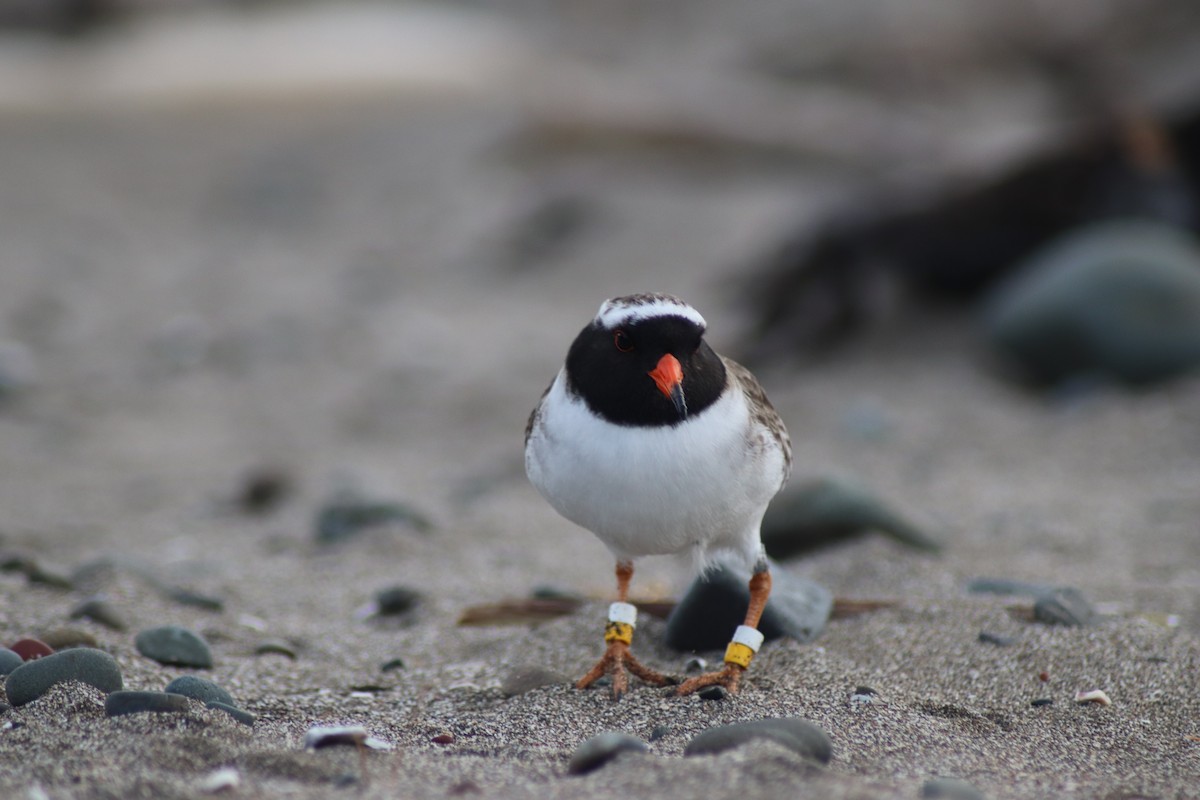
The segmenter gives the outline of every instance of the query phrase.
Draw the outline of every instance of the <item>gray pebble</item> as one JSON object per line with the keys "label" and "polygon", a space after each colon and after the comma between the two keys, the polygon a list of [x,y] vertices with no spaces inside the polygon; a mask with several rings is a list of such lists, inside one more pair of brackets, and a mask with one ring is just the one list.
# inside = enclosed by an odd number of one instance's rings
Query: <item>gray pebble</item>
{"label": "gray pebble", "polygon": [[295,661],[298,657],[296,649],[288,642],[281,640],[274,639],[264,641],[255,646],[254,653],[257,655],[268,655],[272,654],[285,656]]}
{"label": "gray pebble", "polygon": [[114,691],[107,696],[105,704],[106,716],[113,717],[145,712],[164,713],[185,713],[189,707],[188,699],[182,695],[148,691]]}
{"label": "gray pebble", "polygon": [[763,519],[761,530],[763,545],[772,558],[786,558],[832,542],[870,531],[878,531],[904,544],[921,550],[936,551],[942,547],[939,543],[855,482],[843,479],[825,478],[784,490],[772,503]]}
{"label": "gray pebble", "polygon": [[72,608],[68,615],[72,619],[86,618],[117,631],[123,631],[127,629],[127,624],[124,618],[110,602],[101,597],[91,597],[82,601]]}
{"label": "gray pebble", "polygon": [[532,665],[518,667],[508,674],[502,683],[500,689],[502,694],[506,697],[512,697],[524,694],[538,688],[551,685],[560,685],[568,683],[569,679],[561,673],[540,666]]}
{"label": "gray pebble", "polygon": [[1010,646],[1016,642],[1016,638],[1002,635],[987,631],[980,631],[977,638],[980,642],[994,645],[1000,647],[1005,647]]}
{"label": "gray pebble", "polygon": [[27,662],[8,675],[5,686],[8,701],[15,706],[23,705],[40,697],[55,684],[74,680],[93,686],[106,693],[121,690],[123,686],[123,679],[119,665],[112,657],[103,651],[87,648],[74,648]]}
{"label": "gray pebble", "polygon": [[1091,605],[1078,590],[1068,587],[1061,587],[1041,596],[1035,602],[1033,611],[1035,619],[1044,623],[1071,626],[1085,626],[1093,623],[1097,615]]}
{"label": "gray pebble", "polygon": [[708,729],[697,735],[689,742],[684,751],[685,756],[718,754],[755,739],[767,739],[781,744],[802,756],[813,759],[821,763],[828,763],[832,755],[832,745],[826,733],[811,722],[800,718],[774,718],[724,725]]}
{"label": "gray pebble", "polygon": [[11,340],[0,340],[0,404],[14,399],[32,389],[37,381],[37,367],[32,353],[24,344]]}
{"label": "gray pebble", "polygon": [[256,721],[256,717],[251,713],[239,708],[232,704],[216,701],[206,702],[206,707],[222,711],[230,716],[238,722],[249,727],[253,727]]}
{"label": "gray pebble", "polygon": [[587,774],[606,764],[624,752],[644,752],[648,750],[646,743],[640,739],[621,732],[607,731],[592,737],[580,744],[572,755],[568,765],[568,773],[575,775]]}
{"label": "gray pebble", "polygon": [[21,656],[8,648],[0,647],[0,675],[7,675],[12,672],[25,663]]}
{"label": "gray pebble", "polygon": [[[725,564],[721,564],[694,581],[667,620],[666,643],[675,650],[687,652],[723,650],[738,626],[742,624],[749,601],[748,573]],[[832,594],[823,587],[772,565],[773,587],[758,628],[767,641],[783,637],[805,642],[812,640],[823,630],[832,610]]]}
{"label": "gray pebble", "polygon": [[39,639],[56,651],[76,647],[88,647],[97,648],[99,644],[95,637],[89,632],[80,628],[65,626],[51,629],[39,634]]}
{"label": "gray pebble", "polygon": [[224,602],[221,598],[194,591],[186,588],[175,586],[164,586],[163,593],[172,600],[182,605],[196,607],[211,611],[222,611],[224,607]]}
{"label": "gray pebble", "polygon": [[180,626],[169,625],[143,630],[136,636],[135,643],[137,650],[143,655],[162,664],[200,668],[211,668],[213,664],[211,652],[205,640],[198,635]]}
{"label": "gray pebble", "polygon": [[319,510],[315,524],[317,543],[331,544],[350,539],[368,529],[391,524],[405,524],[422,533],[433,529],[430,520],[421,513],[402,503],[368,500],[350,496],[341,496],[327,503]]}
{"label": "gray pebble", "polygon": [[380,671],[385,673],[396,670],[405,668],[406,666],[405,661],[401,657],[396,657],[384,662],[380,667]]}
{"label": "gray pebble", "polygon": [[713,685],[700,690],[696,694],[701,700],[710,701],[718,701],[723,700],[728,696],[728,692],[724,687],[717,685]]}
{"label": "gray pebble", "polygon": [[956,778],[937,778],[926,781],[921,790],[920,798],[939,798],[943,800],[984,800],[984,795],[969,782]]}
{"label": "gray pebble", "polygon": [[234,699],[230,693],[211,681],[192,675],[184,675],[170,682],[164,689],[164,693],[180,695],[198,700],[206,703],[219,702],[232,706],[236,706]]}
{"label": "gray pebble", "polygon": [[396,586],[376,592],[375,603],[376,613],[380,615],[397,615],[406,613],[416,608],[421,599],[421,594],[416,590],[401,586]]}

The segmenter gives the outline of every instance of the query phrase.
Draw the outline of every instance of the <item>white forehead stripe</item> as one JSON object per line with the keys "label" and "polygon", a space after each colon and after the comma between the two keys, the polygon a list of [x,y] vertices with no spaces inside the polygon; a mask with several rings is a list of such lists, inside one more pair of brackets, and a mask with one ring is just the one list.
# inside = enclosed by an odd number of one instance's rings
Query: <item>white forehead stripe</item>
{"label": "white forehead stripe", "polygon": [[616,298],[608,300],[601,305],[594,322],[610,330],[626,325],[630,325],[654,317],[674,316],[681,317],[695,323],[702,329],[707,329],[706,321],[700,313],[683,301],[668,295],[647,295]]}

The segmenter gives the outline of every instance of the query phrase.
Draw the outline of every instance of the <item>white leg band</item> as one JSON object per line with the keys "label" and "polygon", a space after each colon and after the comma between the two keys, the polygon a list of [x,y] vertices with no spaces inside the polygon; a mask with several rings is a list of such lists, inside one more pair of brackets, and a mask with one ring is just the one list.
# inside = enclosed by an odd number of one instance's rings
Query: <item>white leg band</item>
{"label": "white leg band", "polygon": [[736,630],[732,638],[732,642],[746,646],[752,651],[756,653],[758,652],[764,640],[764,635],[756,629],[745,625],[740,625]]}
{"label": "white leg band", "polygon": [[632,627],[636,627],[637,612],[637,608],[632,604],[624,602],[615,602],[610,605],[608,619],[611,622],[626,624]]}

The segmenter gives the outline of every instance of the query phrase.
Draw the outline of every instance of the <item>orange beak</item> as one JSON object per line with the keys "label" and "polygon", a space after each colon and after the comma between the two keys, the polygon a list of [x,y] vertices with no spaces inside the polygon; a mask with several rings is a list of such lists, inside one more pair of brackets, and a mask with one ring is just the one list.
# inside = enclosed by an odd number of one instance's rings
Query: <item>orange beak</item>
{"label": "orange beak", "polygon": [[667,398],[671,400],[681,417],[686,417],[687,409],[682,386],[683,374],[681,366],[677,358],[669,353],[663,356],[658,362],[655,369],[647,373],[655,382],[658,388]]}

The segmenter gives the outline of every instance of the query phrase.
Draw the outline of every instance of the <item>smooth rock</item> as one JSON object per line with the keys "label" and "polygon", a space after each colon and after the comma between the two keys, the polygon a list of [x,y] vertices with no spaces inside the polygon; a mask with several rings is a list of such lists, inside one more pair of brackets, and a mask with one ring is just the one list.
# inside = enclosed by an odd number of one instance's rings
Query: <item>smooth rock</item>
{"label": "smooth rock", "polygon": [[832,746],[828,735],[820,728],[807,720],[799,718],[772,718],[713,727],[700,733],[689,742],[684,751],[685,756],[717,754],[757,739],[766,739],[780,743],[799,755],[827,764],[832,756]]}
{"label": "smooth rock", "polygon": [[101,597],[91,597],[82,601],[72,608],[68,615],[72,619],[86,618],[117,631],[123,631],[127,629],[127,624],[125,619],[109,601]]}
{"label": "smooth rock", "polygon": [[189,707],[188,698],[181,695],[149,691],[112,691],[105,700],[105,715],[112,717],[148,712],[157,713],[186,713]]}
{"label": "smooth rock", "polygon": [[195,633],[176,625],[168,625],[140,631],[135,640],[136,649],[143,655],[165,665],[169,665],[202,668],[211,668],[213,664],[211,652],[205,640]]}
{"label": "smooth rock", "polygon": [[0,339],[0,404],[11,401],[26,393],[37,384],[37,366],[31,350],[23,344],[14,340]]}
{"label": "smooth rock", "polygon": [[640,739],[622,732],[611,731],[601,733],[586,740],[577,747],[568,764],[568,773],[575,775],[587,774],[606,764],[624,752],[644,752],[648,750],[646,743]]}
{"label": "smooth rock", "polygon": [[956,778],[935,778],[925,782],[922,787],[920,797],[925,798],[947,800],[985,800],[985,796],[975,787],[967,781]]}
{"label": "smooth rock", "polygon": [[1035,602],[1033,610],[1034,618],[1044,623],[1068,626],[1084,626],[1092,624],[1098,615],[1083,595],[1078,590],[1068,587],[1060,587],[1040,596]]}
{"label": "smooth rock", "polygon": [[708,701],[720,701],[725,699],[729,693],[724,687],[717,685],[713,685],[700,690],[696,694],[701,700]]}
{"label": "smooth rock", "polygon": [[1026,380],[1038,384],[1055,384],[1092,375],[1131,384],[1145,384],[1163,380],[1200,366],[1200,247],[1184,230],[1148,221],[1123,220],[1098,223],[1070,232],[1033,255],[990,295],[984,305],[983,326],[988,343]]}
{"label": "smooth rock", "polygon": [[201,791],[207,794],[214,794],[237,788],[241,782],[241,776],[237,769],[230,767],[223,767],[215,770],[207,775],[199,782],[198,787]]}
{"label": "smooth rock", "polygon": [[254,651],[255,655],[282,655],[292,660],[296,660],[298,657],[296,650],[290,643],[282,640],[266,640],[256,645]]}
{"label": "smooth rock", "polygon": [[256,721],[256,716],[230,703],[226,703],[218,701],[211,701],[206,703],[206,707],[224,712],[238,722],[249,727],[253,727]]}
{"label": "smooth rock", "polygon": [[35,638],[26,638],[17,641],[11,645],[9,649],[16,653],[25,661],[29,661],[39,659],[50,655],[54,653],[54,649],[47,643]]}
{"label": "smooth rock", "polygon": [[93,686],[107,693],[123,689],[123,681],[120,667],[112,657],[103,651],[89,648],[75,648],[27,662],[9,674],[5,683],[5,688],[9,702],[16,706],[23,705],[40,697],[55,684],[73,680]]}
{"label": "smooth rock", "polygon": [[979,642],[990,644],[1000,647],[1006,647],[1015,644],[1017,640],[1015,637],[1006,636],[987,631],[980,631],[977,638]]}
{"label": "smooth rock", "polygon": [[7,675],[22,665],[25,661],[19,654],[8,648],[0,647],[0,675]]}
{"label": "smooth rock", "polygon": [[73,647],[98,647],[99,643],[91,633],[83,629],[71,627],[59,627],[41,633],[41,640],[56,651]]}
{"label": "smooth rock", "polygon": [[331,544],[349,539],[371,528],[392,524],[403,524],[423,533],[433,528],[431,522],[421,513],[402,503],[367,500],[351,496],[342,496],[328,502],[319,510],[315,521],[316,541],[322,544]]}
{"label": "smooth rock", "polygon": [[764,516],[761,529],[762,543],[771,558],[781,559],[818,548],[823,545],[870,531],[878,531],[904,544],[921,550],[938,551],[942,545],[904,518],[855,482],[843,479],[825,478],[783,490],[773,501]]}
{"label": "smooth rock", "polygon": [[164,689],[165,693],[180,695],[198,700],[205,703],[219,702],[232,706],[236,706],[234,699],[230,693],[211,681],[192,675],[183,675],[170,682]]}
{"label": "smooth rock", "polygon": [[374,600],[377,615],[398,615],[413,611],[419,604],[422,597],[421,593],[408,587],[398,586],[385,589],[376,593]]}
{"label": "smooth rock", "polygon": [[[720,564],[708,573],[696,579],[667,619],[666,643],[676,650],[685,652],[723,650],[744,618],[749,602],[748,571],[736,569],[726,564]],[[773,585],[759,628],[767,641],[787,636],[801,642],[811,641],[823,630],[832,611],[833,599],[829,591],[820,585],[790,574],[772,563],[771,570]]]}
{"label": "smooth rock", "polygon": [[172,600],[182,605],[196,607],[211,611],[219,612],[224,610],[224,599],[178,586],[165,586],[161,588],[165,595]]}
{"label": "smooth rock", "polygon": [[403,658],[397,657],[389,660],[380,665],[380,671],[385,673],[400,669],[404,669],[406,664]]}

